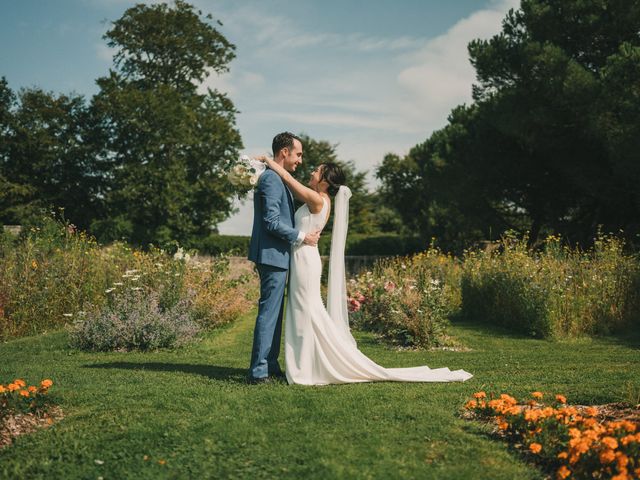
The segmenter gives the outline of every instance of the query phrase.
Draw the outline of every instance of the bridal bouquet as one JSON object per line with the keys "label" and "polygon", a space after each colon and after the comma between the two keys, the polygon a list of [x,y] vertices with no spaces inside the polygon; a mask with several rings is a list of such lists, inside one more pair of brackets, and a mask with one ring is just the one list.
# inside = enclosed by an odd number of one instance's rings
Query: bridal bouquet
{"label": "bridal bouquet", "polygon": [[227,177],[231,184],[237,187],[242,187],[248,191],[257,185],[260,175],[265,171],[266,167],[264,163],[258,160],[252,159],[246,155],[242,155],[228,172]]}

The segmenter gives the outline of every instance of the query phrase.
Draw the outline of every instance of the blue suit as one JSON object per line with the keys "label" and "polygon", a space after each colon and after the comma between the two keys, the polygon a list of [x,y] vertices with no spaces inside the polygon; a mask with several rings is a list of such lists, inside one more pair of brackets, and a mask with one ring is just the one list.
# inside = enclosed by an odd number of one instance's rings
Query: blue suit
{"label": "blue suit", "polygon": [[278,361],[280,347],[284,301],[284,293],[289,265],[291,246],[299,240],[299,231],[294,228],[294,219],[293,198],[279,176],[268,168],[260,177],[254,195],[254,219],[248,259],[255,263],[260,277],[260,295],[258,315],[256,321],[249,374],[250,378],[263,378],[281,371]]}

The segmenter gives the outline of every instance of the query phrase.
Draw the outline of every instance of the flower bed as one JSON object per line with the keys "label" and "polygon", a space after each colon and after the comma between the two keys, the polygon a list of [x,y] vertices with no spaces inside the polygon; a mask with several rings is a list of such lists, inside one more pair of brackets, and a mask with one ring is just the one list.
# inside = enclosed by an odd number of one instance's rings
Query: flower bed
{"label": "flower bed", "polygon": [[495,398],[491,394],[488,399],[485,392],[476,392],[473,399],[466,402],[465,408],[472,418],[486,419],[495,422],[497,433],[523,450],[537,463],[547,470],[554,472],[557,479],[608,479],[619,480],[640,478],[640,426],[637,415],[634,420],[624,419],[605,420],[603,414],[603,408],[592,406],[570,406],[563,395],[555,395],[551,404],[545,404],[543,392],[533,392],[530,400],[520,404],[512,395],[503,394]]}
{"label": "flower bed", "polygon": [[7,384],[0,384],[0,448],[10,444],[15,436],[32,431],[38,426],[47,426],[52,425],[54,418],[62,418],[61,410],[54,406],[49,396],[49,390],[54,383],[49,379],[42,380],[39,386],[29,385],[22,379],[17,379]]}

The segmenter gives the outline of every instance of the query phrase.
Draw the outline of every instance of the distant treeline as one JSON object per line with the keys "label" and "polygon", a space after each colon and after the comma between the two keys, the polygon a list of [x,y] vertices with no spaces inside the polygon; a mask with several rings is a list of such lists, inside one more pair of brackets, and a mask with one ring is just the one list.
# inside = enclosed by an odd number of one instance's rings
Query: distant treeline
{"label": "distant treeline", "polygon": [[[425,250],[429,247],[428,243],[415,236],[386,234],[370,235],[354,234],[348,236],[344,254],[355,256],[392,256],[407,255]],[[214,255],[229,254],[241,256],[245,256],[248,251],[250,236],[218,235],[212,235],[201,241],[196,247],[203,254]],[[321,255],[330,255],[331,236],[323,235],[320,240],[319,247]]]}

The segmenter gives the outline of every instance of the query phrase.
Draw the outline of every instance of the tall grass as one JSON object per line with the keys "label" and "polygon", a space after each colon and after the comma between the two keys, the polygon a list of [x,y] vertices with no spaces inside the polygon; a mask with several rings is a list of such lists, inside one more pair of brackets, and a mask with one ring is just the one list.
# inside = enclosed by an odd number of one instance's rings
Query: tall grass
{"label": "tall grass", "polygon": [[567,246],[560,237],[550,236],[538,252],[527,248],[527,239],[507,234],[489,250],[467,250],[460,259],[447,255],[434,248],[413,256],[381,261],[369,272],[352,279],[349,291],[353,323],[378,333],[395,343],[413,346],[431,347],[450,343],[446,332],[449,320],[461,319],[492,324],[539,338],[560,338],[607,334],[628,331],[640,325],[640,262],[636,254],[625,252],[624,242],[615,236],[599,234],[592,249],[585,251]]}
{"label": "tall grass", "polygon": [[77,232],[74,227],[45,216],[38,227],[32,227],[18,238],[11,238],[5,233],[0,244],[0,339],[39,333],[80,320],[86,320],[86,311],[94,312],[113,305],[113,299],[127,291],[152,292],[157,295],[159,308],[164,309],[170,308],[187,296],[193,300],[193,317],[206,328],[226,323],[252,306],[246,295],[255,287],[248,283],[249,277],[231,278],[225,258],[214,258],[204,262],[186,261],[187,257],[176,258],[161,250],[153,248],[147,251],[138,250],[122,243],[102,246],[83,232]]}
{"label": "tall grass", "polygon": [[465,253],[461,283],[461,316],[467,319],[495,324],[536,337],[571,337],[624,332],[638,325],[640,318],[640,264],[637,255],[625,253],[623,240],[609,235],[599,235],[592,249],[584,251],[563,245],[561,237],[551,236],[547,238],[541,251],[534,252],[526,248],[526,238],[504,237],[493,251],[470,251]]}

